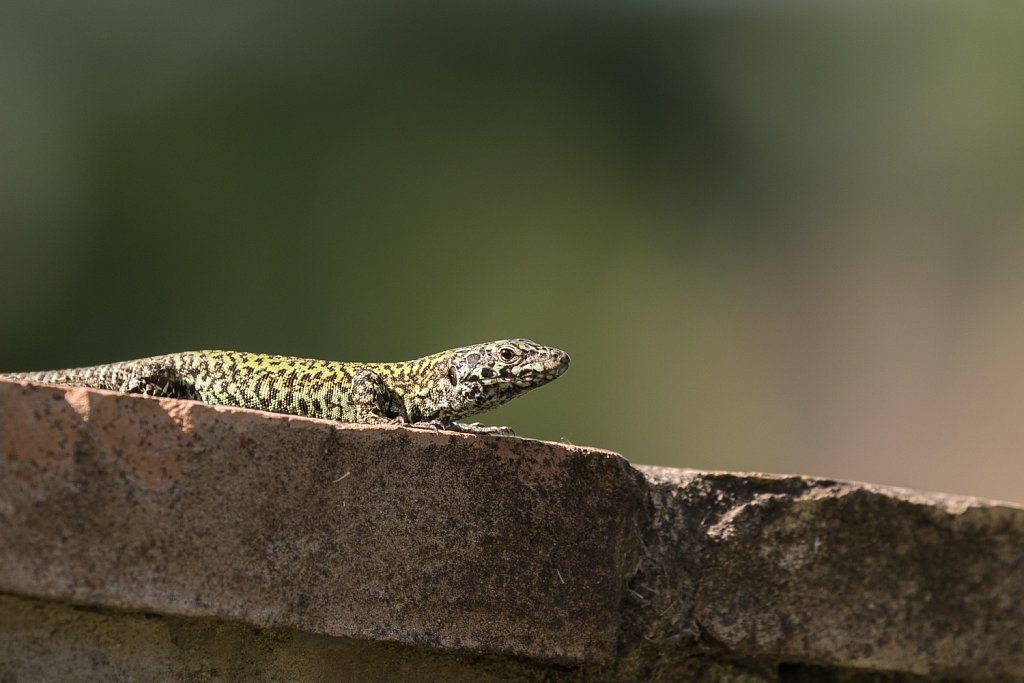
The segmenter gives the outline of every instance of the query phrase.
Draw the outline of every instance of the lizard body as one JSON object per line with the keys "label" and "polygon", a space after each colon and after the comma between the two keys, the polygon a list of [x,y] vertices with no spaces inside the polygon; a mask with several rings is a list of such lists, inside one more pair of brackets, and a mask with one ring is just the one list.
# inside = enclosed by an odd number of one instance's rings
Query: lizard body
{"label": "lizard body", "polygon": [[455,424],[457,420],[489,410],[560,376],[570,364],[567,353],[523,339],[511,339],[452,349],[410,361],[377,363],[340,362],[231,351],[201,351],[177,353],[75,369],[0,374],[0,378],[79,386],[233,406],[354,423],[379,424],[391,422],[422,423],[472,431],[501,432],[507,429]]}

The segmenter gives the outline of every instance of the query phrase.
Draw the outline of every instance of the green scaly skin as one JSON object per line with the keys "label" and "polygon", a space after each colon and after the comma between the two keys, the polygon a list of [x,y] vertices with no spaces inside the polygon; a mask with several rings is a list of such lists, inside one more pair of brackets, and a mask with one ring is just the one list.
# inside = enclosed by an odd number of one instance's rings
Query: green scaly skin
{"label": "green scaly skin", "polygon": [[507,428],[460,424],[455,421],[495,408],[560,376],[569,365],[569,356],[559,349],[542,346],[526,339],[511,339],[462,347],[403,362],[381,363],[339,362],[230,351],[202,351],[178,353],[81,368],[50,371],[0,374],[0,378],[96,388],[161,397],[197,400],[207,403],[364,424],[400,423],[486,433],[512,433]]}

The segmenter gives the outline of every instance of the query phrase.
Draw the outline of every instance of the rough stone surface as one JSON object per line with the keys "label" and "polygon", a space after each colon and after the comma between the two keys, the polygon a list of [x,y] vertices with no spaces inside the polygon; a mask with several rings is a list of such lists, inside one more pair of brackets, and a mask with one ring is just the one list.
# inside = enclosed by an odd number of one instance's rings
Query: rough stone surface
{"label": "rough stone surface", "polygon": [[0,382],[0,593],[0,682],[84,680],[578,680],[843,681],[1024,680],[1024,507],[992,501],[801,477],[631,467],[619,456],[603,451],[511,438],[438,433],[395,427],[364,427],[111,393]]}
{"label": "rough stone surface", "polygon": [[357,426],[75,388],[67,389],[0,383],[0,592],[183,615],[231,618],[262,626],[287,626],[317,634],[370,638],[573,662],[607,660],[615,651],[619,602],[640,550],[637,541],[647,498],[642,478],[616,454],[513,438],[488,438],[394,427]]}
{"label": "rough stone surface", "polygon": [[898,488],[792,476],[704,472],[640,466],[649,479],[655,513],[647,532],[643,560],[632,581],[621,665],[638,678],[671,670],[693,654],[759,663],[785,677],[815,671],[808,680],[831,680],[835,672],[887,672],[939,678],[978,680],[1024,680],[1024,507],[974,498],[917,492]]}

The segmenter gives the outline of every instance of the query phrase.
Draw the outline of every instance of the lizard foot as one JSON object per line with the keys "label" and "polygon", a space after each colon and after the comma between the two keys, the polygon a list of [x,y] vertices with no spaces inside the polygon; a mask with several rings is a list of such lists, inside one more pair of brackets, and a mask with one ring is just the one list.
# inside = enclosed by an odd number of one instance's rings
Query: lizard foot
{"label": "lizard foot", "polygon": [[462,433],[511,436],[515,433],[511,428],[500,426],[488,426],[478,422],[467,424],[453,421],[447,422],[437,420],[410,422],[401,416],[391,419],[389,423],[419,429],[425,429],[433,431],[450,431]]}
{"label": "lizard foot", "polygon": [[514,436],[513,430],[506,426],[490,426],[477,422],[467,424],[453,421],[444,423],[443,428],[450,431],[454,431],[463,433]]}
{"label": "lizard foot", "polygon": [[388,424],[402,426],[419,429],[428,429],[434,431],[440,431],[445,429],[445,423],[438,420],[411,422],[403,416],[399,415],[388,422]]}

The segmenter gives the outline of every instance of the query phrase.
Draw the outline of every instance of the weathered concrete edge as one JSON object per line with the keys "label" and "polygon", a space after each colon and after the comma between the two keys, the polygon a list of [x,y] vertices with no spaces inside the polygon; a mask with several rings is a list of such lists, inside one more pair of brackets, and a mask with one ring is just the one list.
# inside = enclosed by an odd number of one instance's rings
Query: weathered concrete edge
{"label": "weathered concrete edge", "polygon": [[860,489],[877,493],[881,495],[919,505],[938,506],[953,514],[959,514],[971,508],[1001,508],[1024,511],[1024,504],[1015,502],[954,493],[922,490],[913,488],[848,479],[840,479],[791,473],[772,473],[736,470],[702,470],[640,464],[631,465],[649,481],[652,487],[666,486],[675,487],[686,486],[699,480],[730,479],[740,479],[756,484],[776,485],[799,482],[821,490],[834,491]]}
{"label": "weathered concrete edge", "polygon": [[618,669],[637,680],[681,666],[693,656],[709,656],[724,661],[743,661],[764,671],[812,669],[963,680],[1024,680],[1024,506],[974,497],[793,475],[702,471],[637,465],[649,483],[654,512],[640,564],[630,583]]}

